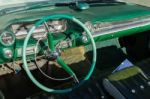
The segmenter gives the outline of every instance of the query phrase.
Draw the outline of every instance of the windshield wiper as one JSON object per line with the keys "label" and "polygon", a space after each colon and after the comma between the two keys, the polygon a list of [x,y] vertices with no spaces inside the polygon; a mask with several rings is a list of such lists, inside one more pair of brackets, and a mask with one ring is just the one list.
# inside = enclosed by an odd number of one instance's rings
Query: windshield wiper
{"label": "windshield wiper", "polygon": [[127,4],[123,2],[114,1],[100,0],[95,0],[91,1],[87,0],[75,0],[74,2],[64,3],[56,3],[55,6],[71,6],[69,7],[75,10],[83,10],[88,9],[93,6],[105,6],[114,5],[123,4]]}
{"label": "windshield wiper", "polygon": [[88,3],[90,5],[98,4],[102,5],[109,4],[115,4],[113,5],[118,4],[125,4],[125,2],[123,2],[112,0],[75,0],[72,2],[61,3],[57,3],[54,5],[62,6],[73,5],[79,3]]}

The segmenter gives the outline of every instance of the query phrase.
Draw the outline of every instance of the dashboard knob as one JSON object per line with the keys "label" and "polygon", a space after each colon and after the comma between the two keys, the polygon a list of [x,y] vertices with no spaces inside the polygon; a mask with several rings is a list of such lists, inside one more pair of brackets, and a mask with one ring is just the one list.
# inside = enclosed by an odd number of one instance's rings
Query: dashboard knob
{"label": "dashboard knob", "polygon": [[5,58],[9,58],[8,59],[12,58],[13,54],[13,53],[11,49],[6,49],[5,48],[4,53]]}

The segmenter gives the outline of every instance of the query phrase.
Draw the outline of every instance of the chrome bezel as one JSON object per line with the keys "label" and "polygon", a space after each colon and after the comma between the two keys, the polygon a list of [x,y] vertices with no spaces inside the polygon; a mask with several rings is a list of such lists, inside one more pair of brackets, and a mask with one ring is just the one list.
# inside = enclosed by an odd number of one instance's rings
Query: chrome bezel
{"label": "chrome bezel", "polygon": [[[0,43],[5,46],[10,46],[14,44],[15,40],[15,36],[12,32],[8,31],[4,31],[4,32],[0,34]],[[12,37],[12,42],[9,44],[4,43],[2,39],[2,38],[5,33],[9,33]]]}
{"label": "chrome bezel", "polygon": [[55,28],[51,28],[49,27],[50,31],[50,32],[55,33],[65,32],[67,29],[67,27],[68,21],[64,19],[58,19],[60,20],[57,19],[55,20],[51,20],[47,22],[48,26],[56,26],[61,26],[61,29],[56,29],[55,31]]}

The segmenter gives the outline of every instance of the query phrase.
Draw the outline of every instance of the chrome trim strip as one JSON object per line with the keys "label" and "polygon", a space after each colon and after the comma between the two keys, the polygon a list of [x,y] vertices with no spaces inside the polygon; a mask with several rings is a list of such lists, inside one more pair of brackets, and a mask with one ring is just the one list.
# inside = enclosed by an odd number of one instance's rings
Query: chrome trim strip
{"label": "chrome trim strip", "polygon": [[127,22],[129,21],[119,22],[117,25],[116,21],[114,26],[113,23],[114,25],[113,21],[111,24],[110,22],[111,26],[100,28],[100,31],[99,32],[95,32],[92,34],[94,38],[95,37],[109,34],[113,34],[113,33],[122,31],[131,29],[139,27],[144,27],[142,26],[150,25],[150,16],[149,18],[141,19],[135,20],[137,21],[133,21]]}

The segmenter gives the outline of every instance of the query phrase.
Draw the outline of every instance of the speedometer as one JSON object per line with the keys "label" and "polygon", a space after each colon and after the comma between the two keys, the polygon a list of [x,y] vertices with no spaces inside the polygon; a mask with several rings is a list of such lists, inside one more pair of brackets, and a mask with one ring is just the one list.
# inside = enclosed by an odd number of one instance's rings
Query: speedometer
{"label": "speedometer", "polygon": [[4,32],[0,35],[0,42],[5,46],[9,46],[13,44],[14,44],[15,40],[15,37],[13,33],[11,32],[6,31]]}

